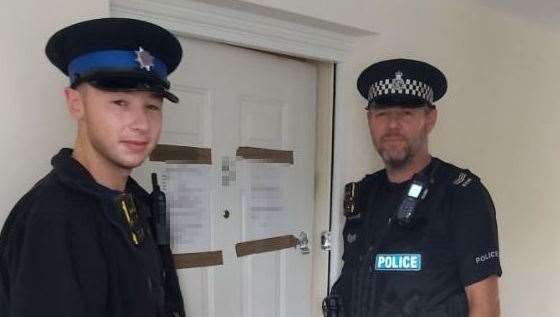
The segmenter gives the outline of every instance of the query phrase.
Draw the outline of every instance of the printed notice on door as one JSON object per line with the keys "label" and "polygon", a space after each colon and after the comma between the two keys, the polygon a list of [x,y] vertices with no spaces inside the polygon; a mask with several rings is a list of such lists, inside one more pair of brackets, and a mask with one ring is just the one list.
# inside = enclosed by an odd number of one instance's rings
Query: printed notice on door
{"label": "printed notice on door", "polygon": [[285,198],[287,182],[287,172],[290,165],[281,163],[268,163],[248,160],[244,160],[241,165],[242,181],[243,186],[242,190],[244,219],[246,238],[250,240],[268,238],[274,236],[285,234],[287,230],[288,218]]}
{"label": "printed notice on door", "polygon": [[212,170],[210,165],[196,164],[165,164],[163,176],[162,189],[166,194],[170,218],[171,246],[173,253],[181,253],[202,252],[210,250],[211,232],[210,204],[211,202],[211,174]]}

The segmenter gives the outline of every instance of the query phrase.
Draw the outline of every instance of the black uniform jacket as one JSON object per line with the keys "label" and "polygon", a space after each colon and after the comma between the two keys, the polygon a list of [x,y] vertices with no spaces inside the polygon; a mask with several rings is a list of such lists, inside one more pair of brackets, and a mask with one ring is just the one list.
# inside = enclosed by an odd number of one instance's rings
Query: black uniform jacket
{"label": "black uniform jacket", "polygon": [[175,270],[171,267],[164,270],[162,255],[166,263],[171,263],[169,247],[160,251],[154,241],[149,222],[150,213],[147,193],[130,178],[125,190],[135,198],[140,221],[145,233],[139,244],[135,245],[131,237],[131,230],[125,221],[125,215],[117,205],[116,198],[120,193],[97,184],[85,168],[71,157],[72,149],[62,149],[52,160],[53,170],[33,187],[16,205],[8,217],[0,236],[0,317],[56,316],[89,317],[131,316],[137,317],[184,316],[184,310]]}
{"label": "black uniform jacket", "polygon": [[[502,275],[498,254],[498,244],[495,211],[489,194],[476,175],[433,157],[431,164],[421,173],[431,175],[427,195],[416,208],[417,218],[413,226],[403,226],[394,221],[388,221],[396,211],[410,182],[399,184],[388,183],[385,170],[369,175],[358,184],[358,193],[356,205],[357,214],[348,217],[344,231],[345,248],[344,253],[344,266],[340,277],[332,291],[343,299],[344,317],[398,317],[413,316],[445,317],[468,316],[465,287],[493,275]],[[403,254],[416,258],[417,267],[409,270],[395,262],[390,270],[380,266],[380,259],[399,259]]]}

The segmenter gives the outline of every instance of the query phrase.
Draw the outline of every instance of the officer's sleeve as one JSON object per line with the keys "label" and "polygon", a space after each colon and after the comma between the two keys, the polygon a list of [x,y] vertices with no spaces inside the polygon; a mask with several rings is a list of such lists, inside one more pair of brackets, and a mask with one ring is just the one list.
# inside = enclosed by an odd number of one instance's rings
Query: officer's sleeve
{"label": "officer's sleeve", "polygon": [[[9,309],[8,311],[9,305],[8,284],[7,279],[8,281],[8,276],[3,265],[4,264],[0,262],[0,316],[9,316]],[[0,248],[0,253],[1,251],[1,246]],[[0,257],[0,261],[2,260]]]}
{"label": "officer's sleeve", "polygon": [[455,185],[452,192],[451,230],[460,275],[462,282],[465,287],[493,275],[501,276],[501,268],[499,258],[498,236],[495,210],[491,197],[487,190],[478,179],[471,178],[459,184]]}
{"label": "officer's sleeve", "polygon": [[47,215],[37,215],[14,228],[7,246],[7,255],[9,271],[9,317],[34,317],[38,316],[77,317],[88,316],[83,298],[72,263],[72,259],[69,250],[68,230],[65,218],[54,214]]}

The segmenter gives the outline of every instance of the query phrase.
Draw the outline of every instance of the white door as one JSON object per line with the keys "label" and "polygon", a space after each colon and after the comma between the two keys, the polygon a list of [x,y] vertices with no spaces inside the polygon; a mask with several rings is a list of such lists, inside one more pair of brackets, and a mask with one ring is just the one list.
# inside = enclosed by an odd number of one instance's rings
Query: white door
{"label": "white door", "polygon": [[[316,66],[310,63],[226,45],[191,39],[181,39],[185,55],[179,68],[171,77],[172,89],[182,101],[177,105],[166,103],[164,110],[164,130],[160,143],[211,148],[213,176],[210,209],[210,250],[223,250],[223,265],[178,270],[188,315],[195,317],[211,316],[258,317],[311,316],[311,254],[304,255],[299,249],[292,248],[238,258],[234,248],[236,243],[254,239],[306,232],[311,241],[313,223],[316,86]],[[222,164],[225,159],[233,160],[238,147],[247,147],[293,151],[293,164],[272,164],[270,170],[280,169],[275,175],[282,175],[284,186],[281,194],[283,202],[282,226],[262,227],[259,234],[254,234],[254,224],[248,207],[246,161],[238,161],[230,168],[235,172],[235,180],[222,182]],[[135,175],[145,185],[149,184],[148,176],[154,166],[149,163],[136,171]],[[226,209],[230,217],[223,217]]]}

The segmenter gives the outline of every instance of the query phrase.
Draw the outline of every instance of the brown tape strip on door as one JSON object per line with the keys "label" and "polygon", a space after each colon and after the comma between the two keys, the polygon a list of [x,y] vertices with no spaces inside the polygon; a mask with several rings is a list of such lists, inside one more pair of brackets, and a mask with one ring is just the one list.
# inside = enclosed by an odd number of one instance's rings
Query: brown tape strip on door
{"label": "brown tape strip on door", "polygon": [[187,162],[193,164],[211,164],[211,148],[201,148],[185,146],[174,145],[158,144],[155,148],[150,155],[150,161],[159,161],[164,162],[168,161]]}
{"label": "brown tape strip on door", "polygon": [[176,269],[192,268],[222,265],[223,263],[223,258],[222,251],[211,251],[207,252],[191,253],[177,254],[173,254]]}
{"label": "brown tape strip on door", "polygon": [[261,148],[247,147],[239,147],[236,152],[236,156],[241,157],[245,159],[253,159],[262,160],[266,162],[279,163],[286,163],[293,164],[293,151],[275,150]]}
{"label": "brown tape strip on door", "polygon": [[249,241],[237,243],[235,247],[236,249],[237,257],[240,257],[248,255],[274,251],[295,247],[298,241],[297,238],[292,235],[284,235],[286,236],[281,236],[258,240]]}

